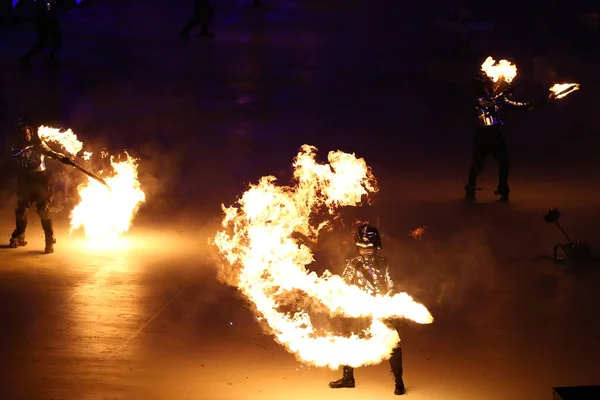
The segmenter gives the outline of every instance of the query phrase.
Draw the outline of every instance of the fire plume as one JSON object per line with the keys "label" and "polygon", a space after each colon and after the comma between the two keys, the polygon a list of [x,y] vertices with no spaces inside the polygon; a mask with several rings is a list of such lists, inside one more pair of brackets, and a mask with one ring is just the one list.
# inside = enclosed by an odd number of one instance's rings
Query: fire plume
{"label": "fire plume", "polygon": [[[110,189],[93,179],[88,177],[85,183],[79,185],[77,189],[80,199],[70,214],[71,233],[82,227],[87,238],[97,244],[101,241],[105,243],[110,240],[114,240],[129,229],[132,221],[141,204],[145,201],[145,196],[138,179],[137,160],[126,154],[126,161],[115,161],[114,157],[110,156],[110,169],[98,172],[110,187]],[[64,130],[43,126],[39,126],[38,135],[41,140],[58,144],[65,151],[74,157],[83,150],[83,144],[71,129]],[[80,157],[82,161],[89,161],[94,153],[87,151],[83,151]],[[108,153],[101,151],[102,158],[108,157]]]}
{"label": "fire plume", "polygon": [[79,153],[83,149],[83,144],[77,137],[71,129],[64,130],[48,127],[43,125],[38,128],[38,135],[41,140],[45,142],[51,142],[59,144],[63,150],[73,156]]}
{"label": "fire plume", "polygon": [[[314,260],[310,249],[299,237],[316,243],[320,230],[329,229],[339,207],[360,205],[363,197],[377,191],[376,181],[364,159],[339,151],[328,152],[329,164],[318,164],[315,159],[317,149],[313,146],[303,145],[293,164],[295,184],[291,186],[278,186],[274,176],[262,177],[257,184],[252,184],[237,202],[237,206],[222,207],[225,214],[220,231],[215,235],[213,242],[226,261],[220,272],[220,277],[230,284],[237,287],[252,304],[258,319],[266,323],[265,327],[275,340],[304,363],[336,369],[341,365],[358,366],[377,363],[390,356],[391,351],[400,340],[396,330],[388,326],[384,321],[391,318],[406,318],[421,324],[431,323],[433,319],[426,307],[416,302],[406,292],[391,296],[372,296],[358,287],[346,284],[341,277],[326,271],[320,276],[305,267]],[[369,321],[368,327],[347,337],[331,332],[324,334],[316,329],[306,308],[307,304],[317,304],[331,316],[362,317]],[[282,301],[295,302],[296,312],[284,312],[281,306]],[[300,292],[305,298],[300,307],[296,298]]]}
{"label": "fire plume", "polygon": [[560,99],[565,97],[571,93],[580,89],[580,85],[576,83],[564,83],[562,84],[555,84],[549,89],[551,93],[550,93],[549,97],[557,99]]}
{"label": "fire plume", "polygon": [[481,66],[481,70],[494,82],[498,82],[499,80],[503,80],[507,83],[511,83],[517,74],[517,69],[515,65],[508,61],[503,59],[497,62],[490,56],[483,62]]}
{"label": "fire plume", "polygon": [[141,189],[138,179],[137,160],[126,154],[127,160],[118,162],[111,156],[110,163],[113,171],[103,177],[110,189],[91,178],[84,184],[78,186],[78,192],[81,200],[71,212],[71,232],[82,227],[86,236],[95,242],[113,240],[129,229],[132,221],[141,204],[145,201],[145,194]]}

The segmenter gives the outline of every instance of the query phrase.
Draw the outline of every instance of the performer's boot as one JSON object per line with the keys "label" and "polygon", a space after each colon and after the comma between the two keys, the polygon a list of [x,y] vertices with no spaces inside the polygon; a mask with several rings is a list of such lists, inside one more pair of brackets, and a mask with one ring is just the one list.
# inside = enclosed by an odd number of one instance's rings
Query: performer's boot
{"label": "performer's boot", "polygon": [[475,196],[476,189],[475,185],[468,184],[464,186],[465,192],[465,201],[476,201],[476,194]]}
{"label": "performer's boot", "polygon": [[12,248],[16,248],[22,246],[26,246],[27,244],[26,240],[24,235],[20,235],[15,237],[16,236],[11,237],[9,246]]}
{"label": "performer's boot", "polygon": [[49,254],[54,252],[54,245],[56,241],[53,234],[52,220],[48,218],[48,219],[45,218],[41,220],[42,227],[45,233],[45,254]]}
{"label": "performer's boot", "polygon": [[340,379],[329,383],[329,388],[355,388],[355,380],[353,374],[353,367],[343,366],[343,377]]}
{"label": "performer's boot", "polygon": [[497,189],[494,193],[495,195],[500,196],[499,201],[502,203],[508,203],[509,201],[510,188],[506,185],[499,185]]}
{"label": "performer's boot", "polygon": [[27,219],[26,215],[20,215],[19,211],[16,211],[16,228],[11,235],[10,244],[9,244],[11,248],[16,248],[20,246],[26,246],[27,244],[25,237],[25,233],[27,225]]}

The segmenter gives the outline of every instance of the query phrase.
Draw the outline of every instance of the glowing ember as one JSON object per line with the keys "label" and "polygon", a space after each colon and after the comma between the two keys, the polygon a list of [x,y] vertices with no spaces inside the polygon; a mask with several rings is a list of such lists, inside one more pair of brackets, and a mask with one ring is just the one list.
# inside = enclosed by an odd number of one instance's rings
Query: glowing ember
{"label": "glowing ember", "polygon": [[86,160],[90,160],[93,153],[92,152],[84,151],[81,157],[82,159],[88,161]]}
{"label": "glowing ember", "polygon": [[423,226],[425,227],[420,227],[413,230],[408,235],[416,240],[422,240],[422,238],[424,234],[427,230],[427,227]]}
{"label": "glowing ember", "polygon": [[48,127],[42,125],[38,129],[38,135],[42,141],[47,142],[53,142],[59,144],[63,150],[72,155],[75,155],[81,151],[83,144],[77,137],[71,129],[68,129],[62,132],[60,129]]}
{"label": "glowing ember", "polygon": [[[338,207],[360,205],[363,196],[377,191],[375,179],[364,160],[340,151],[328,153],[329,164],[318,164],[315,160],[316,148],[304,144],[294,163],[295,186],[277,186],[275,176],[262,177],[257,185],[251,185],[238,201],[238,207],[223,207],[225,216],[222,222],[223,229],[216,234],[213,242],[227,261],[220,272],[220,278],[239,289],[252,303],[259,320],[266,322],[269,332],[275,336],[276,340],[303,362],[334,369],[342,365],[357,366],[377,363],[390,356],[391,351],[400,340],[395,329],[391,329],[383,321],[389,318],[406,318],[422,324],[434,321],[428,310],[405,293],[387,297],[379,295],[372,296],[355,286],[348,286],[341,277],[326,271],[321,277],[305,268],[313,261],[313,254],[300,238],[316,241],[321,230],[330,227]],[[329,332],[324,334],[313,326],[308,310],[312,306],[324,309],[332,316],[365,317],[370,323],[369,327],[348,337]],[[289,313],[281,309],[282,304],[295,306],[295,310]],[[320,223],[314,222],[317,217],[321,219]],[[297,297],[302,293],[302,301]]]}
{"label": "glowing ember", "polygon": [[496,65],[496,61],[492,57],[488,57],[481,66],[481,70],[494,82],[498,82],[499,80],[503,80],[508,83],[509,83],[516,77],[517,73],[517,69],[515,65],[506,60],[500,60]]}
{"label": "glowing ember", "polygon": [[571,93],[580,89],[580,85],[576,83],[565,83],[561,84],[555,84],[549,89],[551,93],[550,93],[549,97],[557,99],[563,98]]}
{"label": "glowing ember", "polygon": [[110,190],[105,186],[93,179],[89,178],[87,183],[79,186],[78,190],[81,200],[75,207],[71,213],[71,232],[79,228],[83,228],[87,237],[97,242],[115,239],[123,233],[129,230],[132,221],[141,204],[145,201],[145,195],[140,186],[138,179],[137,162],[127,154],[127,161],[115,162],[111,156],[112,172],[103,178],[111,188]]}

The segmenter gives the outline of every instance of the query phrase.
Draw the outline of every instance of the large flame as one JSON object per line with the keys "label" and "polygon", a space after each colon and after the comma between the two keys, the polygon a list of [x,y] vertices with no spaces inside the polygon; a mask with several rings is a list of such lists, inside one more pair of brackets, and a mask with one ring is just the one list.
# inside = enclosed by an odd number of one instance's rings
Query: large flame
{"label": "large flame", "polygon": [[72,155],[76,155],[83,149],[83,144],[77,137],[71,129],[64,130],[48,127],[43,125],[38,128],[38,135],[41,140],[45,142],[51,142],[59,144],[63,150]]}
{"label": "large flame", "polygon": [[560,99],[565,97],[571,93],[579,89],[580,85],[576,83],[564,83],[560,84],[555,84],[549,89],[551,93],[549,95],[551,98]]}
{"label": "large flame", "polygon": [[[221,271],[228,283],[235,285],[253,303],[259,319],[267,323],[269,330],[283,346],[305,363],[334,369],[342,365],[357,366],[377,363],[388,357],[399,339],[397,332],[383,321],[390,318],[406,318],[422,324],[434,321],[428,310],[405,293],[388,296],[372,296],[355,286],[347,285],[342,278],[327,271],[321,276],[307,270],[306,266],[314,260],[311,250],[300,240],[299,235],[316,242],[320,231],[329,226],[338,207],[359,205],[363,196],[377,191],[375,178],[364,160],[340,151],[333,151],[328,154],[329,164],[318,164],[315,160],[316,148],[305,144],[295,159],[294,168],[295,186],[278,186],[274,176],[262,177],[257,185],[251,185],[238,201],[239,207],[223,207],[225,216],[222,222],[223,229],[216,234],[214,242],[227,262]],[[318,334],[306,309],[301,309],[293,313],[281,311],[280,300],[285,297],[288,301],[299,292],[303,293],[308,302],[327,308],[330,315],[343,315],[347,317],[366,317],[371,324],[367,329],[347,337],[329,332],[325,336]],[[318,217],[325,220],[319,223],[313,221]]]}
{"label": "large flame", "polygon": [[113,240],[128,230],[133,219],[140,206],[145,200],[145,194],[142,190],[138,180],[137,161],[127,154],[127,161],[115,162],[112,156],[110,160],[112,170],[108,175],[103,177],[110,189],[90,177],[86,184],[79,185],[78,190],[81,200],[71,212],[71,232],[79,228],[83,228],[87,237],[96,242],[102,241]]}
{"label": "large flame", "polygon": [[498,82],[499,80],[503,80],[507,83],[511,83],[517,74],[517,69],[515,65],[505,59],[498,61],[498,64],[490,55],[483,63],[481,66],[481,70],[494,82]]}
{"label": "large flame", "polygon": [[[138,179],[137,160],[126,154],[127,159],[123,161],[115,161],[114,157],[110,157],[110,170],[105,172],[102,177],[108,185],[110,189],[89,177],[85,183],[78,186],[79,202],[71,212],[71,232],[82,227],[87,238],[96,244],[111,242],[129,229],[132,221],[141,204],[145,201],[145,195]],[[74,157],[83,150],[83,144],[71,129],[65,130],[43,126],[39,126],[38,131],[39,138],[46,142],[52,142],[60,145],[62,149]],[[89,151],[83,151],[80,157],[82,161],[89,161],[93,153]],[[102,150],[101,154],[102,158],[109,157],[107,153]]]}

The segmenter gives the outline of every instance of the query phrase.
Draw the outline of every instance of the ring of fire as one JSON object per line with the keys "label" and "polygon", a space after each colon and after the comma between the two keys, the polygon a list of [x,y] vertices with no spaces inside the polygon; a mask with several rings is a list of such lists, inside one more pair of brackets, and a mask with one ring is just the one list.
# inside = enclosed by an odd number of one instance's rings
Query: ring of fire
{"label": "ring of fire", "polygon": [[[259,319],[264,321],[277,341],[304,363],[319,366],[326,366],[333,369],[346,365],[355,367],[377,363],[388,357],[400,339],[396,331],[385,324],[383,320],[391,318],[406,318],[421,324],[431,323],[433,318],[426,307],[416,302],[406,292],[391,296],[372,296],[357,287],[346,284],[341,277],[326,271],[321,277],[305,268],[314,260],[310,249],[298,239],[300,235],[315,242],[321,230],[329,227],[339,207],[360,205],[363,197],[377,191],[375,178],[364,160],[340,151],[328,152],[329,164],[318,164],[315,159],[317,148],[305,144],[294,160],[294,186],[278,186],[274,176],[262,177],[257,185],[251,185],[238,201],[238,206],[223,207],[225,216],[222,222],[222,229],[214,236],[214,243],[225,259],[220,275],[227,283],[237,287],[252,304]],[[288,297],[292,291],[302,292],[311,299],[325,306],[331,316],[367,317],[371,325],[360,336],[355,332],[349,337],[337,335],[318,336],[306,309],[291,314],[280,311],[278,299]],[[313,222],[316,215],[326,220],[317,224]]]}

